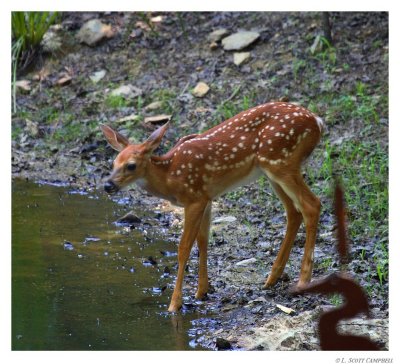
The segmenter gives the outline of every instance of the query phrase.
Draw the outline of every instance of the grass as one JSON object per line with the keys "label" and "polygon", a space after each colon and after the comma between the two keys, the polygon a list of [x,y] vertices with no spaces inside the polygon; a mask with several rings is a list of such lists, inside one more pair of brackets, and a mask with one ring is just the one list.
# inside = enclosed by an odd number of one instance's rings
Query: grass
{"label": "grass", "polygon": [[17,113],[16,92],[16,88],[15,83],[17,79],[17,72],[19,68],[25,68],[35,59],[35,55],[39,47],[44,35],[50,26],[57,20],[59,13],[57,12],[12,12],[11,16],[12,34],[12,109],[13,113]]}
{"label": "grass", "polygon": [[16,58],[16,62],[20,68],[24,68],[35,59],[35,55],[39,48],[44,35],[51,25],[59,18],[59,12],[22,12],[18,11],[16,12],[12,12],[11,16],[12,34],[13,46],[19,43],[20,50]]}
{"label": "grass", "polygon": [[107,96],[105,100],[105,104],[107,108],[116,109],[124,107],[126,107],[129,105],[129,101],[123,96],[117,95],[111,95],[111,94]]}
{"label": "grass", "polygon": [[12,107],[13,113],[17,113],[16,94],[16,88],[17,74],[18,64],[19,58],[23,48],[23,40],[22,38],[18,38],[12,45]]}
{"label": "grass", "polygon": [[[348,234],[351,244],[359,246],[368,242],[373,245],[374,257],[370,274],[378,279],[381,286],[388,280],[388,154],[378,141],[358,140],[351,139],[336,145],[326,142],[323,151],[326,156],[320,169],[308,167],[307,173],[317,194],[325,196],[332,196],[331,188],[333,183],[332,178],[334,173],[340,176],[345,190],[345,196],[348,212]],[[361,251],[361,261],[365,256],[365,251]],[[319,160],[319,155],[314,157]]]}

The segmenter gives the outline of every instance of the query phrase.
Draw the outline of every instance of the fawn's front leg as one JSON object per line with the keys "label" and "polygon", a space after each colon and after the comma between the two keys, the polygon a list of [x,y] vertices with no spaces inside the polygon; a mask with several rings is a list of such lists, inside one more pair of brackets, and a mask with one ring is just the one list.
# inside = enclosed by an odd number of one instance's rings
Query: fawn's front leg
{"label": "fawn's front leg", "polygon": [[178,270],[176,283],[168,311],[172,312],[176,312],[182,307],[182,289],[184,272],[189,255],[195,239],[198,234],[201,222],[206,208],[208,204],[208,201],[201,201],[185,205],[184,228],[180,243],[178,249]]}
{"label": "fawn's front leg", "polygon": [[196,293],[196,299],[203,299],[206,294],[208,290],[208,284],[207,261],[207,253],[209,234],[210,225],[211,219],[211,208],[212,204],[210,201],[205,209],[199,230],[196,240],[198,245],[199,251],[199,262],[198,285],[198,289]]}

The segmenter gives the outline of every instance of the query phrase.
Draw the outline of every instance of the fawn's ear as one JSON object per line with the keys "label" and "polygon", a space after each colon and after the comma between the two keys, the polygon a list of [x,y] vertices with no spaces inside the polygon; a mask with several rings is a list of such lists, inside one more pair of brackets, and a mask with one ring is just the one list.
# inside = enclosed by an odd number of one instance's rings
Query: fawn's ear
{"label": "fawn's ear", "polygon": [[100,127],[106,139],[112,148],[118,151],[122,151],[125,147],[129,145],[129,140],[124,136],[119,133],[108,126],[101,123]]}
{"label": "fawn's ear", "polygon": [[159,145],[161,141],[169,126],[169,120],[167,123],[160,127],[152,133],[148,139],[143,143],[145,147],[146,152],[149,153],[153,152]]}

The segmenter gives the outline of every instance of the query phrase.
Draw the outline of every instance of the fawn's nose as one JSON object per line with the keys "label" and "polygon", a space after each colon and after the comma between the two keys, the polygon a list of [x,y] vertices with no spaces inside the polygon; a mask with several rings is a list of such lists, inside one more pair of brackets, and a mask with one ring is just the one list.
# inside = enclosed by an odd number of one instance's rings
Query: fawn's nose
{"label": "fawn's nose", "polygon": [[105,182],[104,186],[104,190],[109,194],[114,193],[118,191],[118,188],[114,182],[110,180],[109,180]]}

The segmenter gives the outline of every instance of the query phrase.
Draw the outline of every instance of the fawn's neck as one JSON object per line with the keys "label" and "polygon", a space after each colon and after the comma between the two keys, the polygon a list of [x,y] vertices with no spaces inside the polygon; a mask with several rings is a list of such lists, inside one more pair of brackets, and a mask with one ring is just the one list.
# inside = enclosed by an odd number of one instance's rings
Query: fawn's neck
{"label": "fawn's neck", "polygon": [[153,195],[169,200],[174,203],[176,203],[176,199],[172,194],[167,185],[167,173],[170,161],[170,160],[160,156],[151,156],[151,157],[147,165],[145,176],[141,179],[136,182],[138,185]]}

